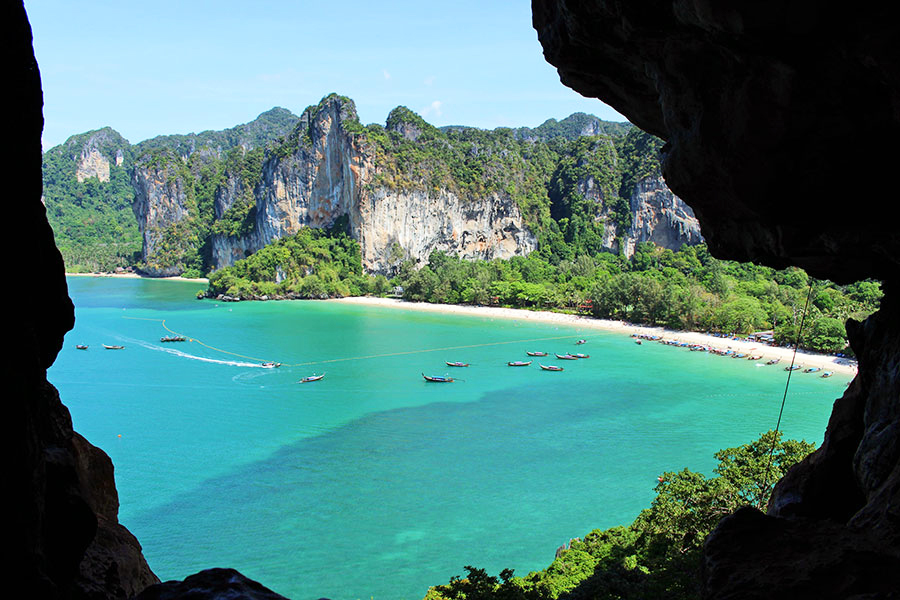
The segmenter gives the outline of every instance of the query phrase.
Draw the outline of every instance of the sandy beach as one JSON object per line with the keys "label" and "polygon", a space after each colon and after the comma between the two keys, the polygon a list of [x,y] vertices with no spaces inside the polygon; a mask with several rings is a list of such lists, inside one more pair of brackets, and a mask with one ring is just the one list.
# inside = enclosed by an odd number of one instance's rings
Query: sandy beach
{"label": "sandy beach", "polygon": [[[761,361],[779,359],[778,367],[783,368],[792,362],[793,348],[771,346],[759,343],[718,337],[698,332],[668,330],[664,328],[636,325],[623,322],[545,311],[535,311],[498,307],[436,304],[403,301],[399,299],[364,296],[333,299],[327,301],[422,311],[551,323],[568,325],[584,331],[597,330],[620,333],[629,336],[657,336],[661,339],[692,344],[698,344],[714,348],[729,349],[749,355],[761,355]],[[825,371],[856,376],[857,366],[854,360],[798,350],[794,363],[804,368],[817,367]],[[133,273],[109,274],[87,273],[67,273],[66,276],[100,277],[143,278]],[[153,279],[207,283],[208,279],[191,279],[180,277],[152,278]]]}
{"label": "sandy beach", "polygon": [[[634,325],[623,322],[559,313],[495,307],[460,305],[449,305],[409,302],[397,299],[372,297],[337,298],[329,301],[412,310],[519,320],[528,320],[537,322],[563,324],[585,331],[596,330],[620,333],[627,336],[637,335],[658,336],[662,339],[703,345],[715,348],[728,349],[750,355],[761,355],[761,361],[779,358],[778,368],[783,368],[790,364],[793,354],[793,348],[776,347],[759,343],[717,337],[697,332],[677,331],[656,327]],[[856,362],[844,358],[801,351],[797,352],[794,364],[805,368],[818,367],[825,371],[855,376],[857,369]]]}
{"label": "sandy beach", "polygon": [[179,276],[165,277],[145,277],[135,273],[68,273],[67,271],[66,276],[77,277],[112,278],[122,278],[145,279],[172,281],[184,281],[208,284],[208,278],[187,278]]}

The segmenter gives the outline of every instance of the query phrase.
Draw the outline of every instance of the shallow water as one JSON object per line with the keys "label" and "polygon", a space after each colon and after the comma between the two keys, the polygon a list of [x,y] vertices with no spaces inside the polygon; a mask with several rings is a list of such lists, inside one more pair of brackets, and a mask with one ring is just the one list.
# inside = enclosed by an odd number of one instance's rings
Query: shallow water
{"label": "shallow water", "polygon": [[[231,566],[289,598],[421,598],[429,585],[444,583],[469,563],[495,573],[508,566],[521,575],[550,564],[556,547],[595,528],[628,523],[650,502],[658,474],[685,467],[710,473],[715,450],[748,442],[775,425],[787,375],[779,368],[653,344],[636,345],[627,336],[545,324],[314,301],[227,303],[193,299],[201,283],[74,277],[68,280],[78,320],[49,376],[72,413],[76,429],[113,458],[121,504],[120,521],[138,536],[151,567],[163,579],[180,579],[203,568]],[[782,424],[786,436],[820,443],[832,403],[850,378],[837,374],[830,379],[794,375]],[[530,367],[508,368],[508,360],[528,360],[525,350],[574,351],[577,338],[586,338],[590,360],[550,361],[566,368],[560,373],[541,371],[538,357]],[[460,377],[450,385],[424,382],[421,373]],[[188,336],[192,342],[160,343],[171,331]],[[324,372],[324,380],[299,385],[300,377]],[[471,362],[470,368],[449,368],[443,361]],[[125,345],[122,351],[103,350],[102,343]],[[278,369],[261,369],[263,361],[282,362]]]}

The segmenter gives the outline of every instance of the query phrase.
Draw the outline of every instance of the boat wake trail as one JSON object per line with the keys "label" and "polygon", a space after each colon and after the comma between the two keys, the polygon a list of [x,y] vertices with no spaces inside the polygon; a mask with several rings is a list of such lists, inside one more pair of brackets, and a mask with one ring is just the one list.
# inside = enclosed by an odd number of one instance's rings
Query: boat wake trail
{"label": "boat wake trail", "polygon": [[194,355],[174,348],[162,347],[156,345],[144,343],[143,345],[149,349],[166,353],[179,357],[203,362],[233,366],[263,368],[259,363],[255,363],[243,361],[218,359]]}

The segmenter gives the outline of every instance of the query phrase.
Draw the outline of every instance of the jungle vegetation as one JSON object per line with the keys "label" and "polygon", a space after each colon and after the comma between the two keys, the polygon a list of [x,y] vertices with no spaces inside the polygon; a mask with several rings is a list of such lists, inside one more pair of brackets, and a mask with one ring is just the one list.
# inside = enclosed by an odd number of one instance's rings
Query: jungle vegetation
{"label": "jungle vegetation", "polygon": [[592,531],[557,551],[557,558],[545,569],[518,578],[512,569],[504,569],[496,577],[474,566],[465,566],[466,576],[454,575],[448,583],[429,588],[424,600],[622,600],[631,599],[688,600],[700,598],[699,569],[703,542],[721,518],[746,505],[765,511],[774,483],[794,465],[815,449],[813,444],[804,441],[782,440],[780,432],[770,430],[754,441],[737,447],[720,450],[714,455],[718,462],[712,478],[688,469],[662,473],[654,490],[657,495],[630,525]]}

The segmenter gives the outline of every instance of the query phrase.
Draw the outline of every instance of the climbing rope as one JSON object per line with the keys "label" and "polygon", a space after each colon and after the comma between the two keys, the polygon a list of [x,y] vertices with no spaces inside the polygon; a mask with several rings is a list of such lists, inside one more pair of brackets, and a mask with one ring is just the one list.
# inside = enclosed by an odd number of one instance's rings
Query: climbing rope
{"label": "climbing rope", "polygon": [[776,447],[787,396],[794,365],[808,309],[814,284],[814,280],[810,277],[810,283],[808,293],[794,345],[791,362],[787,372],[787,378],[783,397],[775,429],[771,447],[763,481],[762,490],[764,493],[768,491],[768,482],[771,469],[774,458],[774,452]]}

